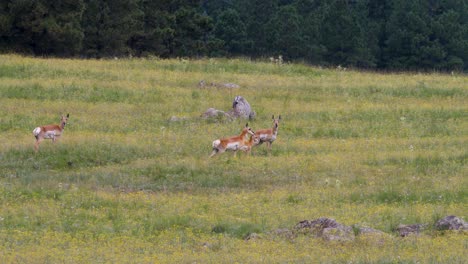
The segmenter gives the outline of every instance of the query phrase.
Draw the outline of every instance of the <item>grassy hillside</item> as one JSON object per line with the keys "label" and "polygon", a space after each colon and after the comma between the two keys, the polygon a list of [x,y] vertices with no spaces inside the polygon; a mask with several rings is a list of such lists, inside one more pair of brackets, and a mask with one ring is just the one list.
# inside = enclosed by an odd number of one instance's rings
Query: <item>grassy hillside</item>
{"label": "grassy hillside", "polygon": [[[241,60],[161,60],[155,59],[101,60],[40,59],[0,54],[0,263],[88,263],[92,262],[171,263],[281,262],[307,263],[316,262],[391,263],[464,263],[468,242],[466,233],[440,232],[433,229],[434,222],[448,214],[468,219],[468,172],[467,168],[468,132],[468,76],[461,75],[421,74],[383,74],[321,69],[299,65],[279,65]],[[200,119],[200,115],[210,107],[228,111],[236,94],[245,97],[257,113],[256,119],[248,122],[254,130],[271,127],[271,114],[282,116],[278,136],[269,155],[264,145],[253,149],[253,156],[224,154],[208,159],[213,139],[238,134],[247,121],[237,120],[232,122]],[[347,225],[357,224],[385,231],[388,235],[377,240],[360,236],[350,242],[332,242],[305,235],[290,238],[274,235],[275,230],[290,229],[303,219],[312,220],[327,216]],[[38,153],[33,152],[34,138],[31,132],[36,126],[59,122],[61,114],[70,113],[69,123],[59,143],[44,140]],[[428,227],[418,236],[399,238],[395,231],[398,224],[428,223]],[[234,82],[242,87],[234,90],[212,88],[200,89],[197,85],[202,78],[208,82]],[[244,241],[245,236],[257,233],[260,238]],[[180,121],[169,121],[175,115]]]}

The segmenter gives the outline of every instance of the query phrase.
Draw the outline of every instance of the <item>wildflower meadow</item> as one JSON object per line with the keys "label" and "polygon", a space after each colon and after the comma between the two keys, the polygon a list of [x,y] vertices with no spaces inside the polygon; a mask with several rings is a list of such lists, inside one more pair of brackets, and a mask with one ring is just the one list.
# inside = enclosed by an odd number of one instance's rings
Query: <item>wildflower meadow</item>
{"label": "wildflower meadow", "polygon": [[[433,225],[444,216],[454,215],[466,220],[468,216],[468,172],[467,168],[468,132],[468,77],[461,73],[383,73],[319,67],[285,62],[281,64],[243,59],[119,59],[97,60],[34,58],[15,55],[0,55],[0,262],[5,263],[467,263],[468,236],[466,231],[436,230]],[[281,115],[277,138],[269,151],[265,144],[253,148],[251,155],[226,152],[209,159],[213,140],[228,136],[238,135],[247,122],[253,130],[271,128],[273,115]],[[378,236],[358,235],[348,241],[327,240],[313,235],[293,233],[294,228],[301,220],[312,220],[326,216],[348,226],[364,226],[381,231]],[[209,107],[229,111],[233,98],[239,95],[247,99],[256,114],[252,120],[200,117]],[[71,115],[59,141],[44,140],[36,154],[32,131],[37,126],[60,123],[60,115]],[[396,230],[402,224],[423,224],[424,228],[417,234],[401,237]],[[240,87],[197,86],[200,80],[210,83],[234,83]]]}

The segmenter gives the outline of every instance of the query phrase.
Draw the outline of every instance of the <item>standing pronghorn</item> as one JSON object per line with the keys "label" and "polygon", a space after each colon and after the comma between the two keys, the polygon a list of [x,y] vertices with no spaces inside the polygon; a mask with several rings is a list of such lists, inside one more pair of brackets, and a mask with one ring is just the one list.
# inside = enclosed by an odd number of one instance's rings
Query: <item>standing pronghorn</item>
{"label": "standing pronghorn", "polygon": [[237,150],[238,150],[245,146],[247,142],[246,137],[247,134],[250,134],[251,136],[256,135],[248,125],[248,122],[246,125],[239,136],[235,136],[227,138],[218,139],[214,141],[213,142],[212,144],[213,150],[210,156],[210,158],[219,153],[222,153],[226,151],[226,150],[230,150],[234,151],[234,155],[236,154]]}
{"label": "standing pronghorn", "polygon": [[256,133],[259,137],[260,140],[259,145],[265,142],[266,142],[267,146],[271,153],[271,147],[272,143],[276,140],[278,131],[279,123],[281,119],[281,115],[280,114],[276,120],[273,114],[272,118],[273,120],[273,127],[269,129],[265,129],[257,130]]}
{"label": "standing pronghorn", "polygon": [[61,136],[66,125],[69,117],[68,113],[66,117],[62,115],[61,117],[61,121],[60,125],[48,125],[37,127],[33,130],[33,135],[34,135],[36,139],[35,146],[35,150],[37,153],[39,146],[39,144],[45,139],[52,139],[53,142],[56,142],[57,138]]}

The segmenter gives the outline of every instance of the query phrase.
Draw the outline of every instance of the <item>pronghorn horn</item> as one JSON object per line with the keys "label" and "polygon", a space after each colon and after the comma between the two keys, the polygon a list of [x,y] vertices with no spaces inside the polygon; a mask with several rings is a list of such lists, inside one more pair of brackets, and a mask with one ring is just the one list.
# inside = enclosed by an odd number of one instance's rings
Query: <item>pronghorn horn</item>
{"label": "pronghorn horn", "polygon": [[278,119],[281,119],[281,115],[280,114]]}
{"label": "pronghorn horn", "polygon": [[272,115],[272,119],[274,119],[274,115]]}
{"label": "pronghorn horn", "polygon": [[67,119],[69,117],[69,113],[67,113]]}
{"label": "pronghorn horn", "polygon": [[248,123],[247,122],[245,127],[248,127]]}

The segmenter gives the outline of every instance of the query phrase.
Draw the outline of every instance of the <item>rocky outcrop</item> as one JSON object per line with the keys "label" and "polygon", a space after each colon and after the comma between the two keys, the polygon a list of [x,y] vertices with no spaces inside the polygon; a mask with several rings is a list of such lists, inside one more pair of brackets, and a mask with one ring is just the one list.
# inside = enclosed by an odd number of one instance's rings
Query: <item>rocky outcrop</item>
{"label": "rocky outcrop", "polygon": [[[312,235],[316,237],[321,238],[327,241],[352,241],[358,238],[378,245],[383,244],[391,238],[391,234],[383,232],[383,231],[356,224],[351,226],[344,225],[331,218],[322,217],[314,220],[304,220],[299,222],[291,229],[279,229],[269,232],[269,235],[273,237],[278,237],[293,240],[299,235]],[[451,215],[437,221],[434,228],[438,230],[468,230],[468,223],[462,219],[455,216]],[[407,237],[413,235],[418,235],[428,227],[428,224],[401,224],[395,229],[400,237]],[[246,240],[257,239],[259,235],[254,233],[251,237],[246,237]]]}
{"label": "rocky outcrop", "polygon": [[349,241],[354,240],[355,237],[353,229],[349,226],[344,225],[337,222],[333,219],[329,218],[320,218],[313,221],[305,220],[300,222],[293,228],[297,233],[301,233],[305,234],[310,233],[316,236],[324,239],[330,241]]}
{"label": "rocky outcrop", "polygon": [[208,109],[200,116],[205,119],[212,118],[224,118],[233,119],[238,118],[251,119],[255,117],[255,113],[246,99],[241,96],[236,96],[233,101],[232,105],[232,109],[227,112],[213,108]]}
{"label": "rocky outcrop", "polygon": [[400,224],[396,229],[396,230],[399,234],[399,236],[404,237],[411,235],[418,235],[421,231],[425,229],[426,225],[424,224],[416,224],[406,225]]}

